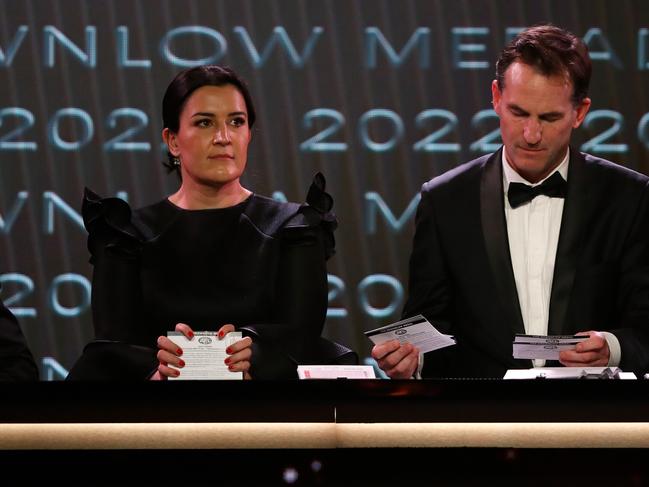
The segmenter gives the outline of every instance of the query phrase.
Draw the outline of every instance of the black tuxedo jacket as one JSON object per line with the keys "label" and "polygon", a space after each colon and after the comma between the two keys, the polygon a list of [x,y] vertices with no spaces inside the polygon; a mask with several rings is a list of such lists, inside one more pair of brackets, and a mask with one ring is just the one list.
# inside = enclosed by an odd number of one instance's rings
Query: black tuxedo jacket
{"label": "black tuxedo jacket", "polygon": [[38,370],[35,364],[32,354],[28,348],[21,330],[18,323],[12,313],[11,313],[0,300],[0,381],[34,380],[38,380]]}
{"label": "black tuxedo jacket", "polygon": [[[501,150],[456,168],[424,184],[416,218],[416,228],[410,264],[409,296],[404,309],[404,318],[422,313],[442,331],[456,336],[457,345],[429,353],[425,357],[423,377],[502,377],[508,368],[527,368],[533,366],[530,360],[517,360],[512,357],[512,344],[515,333],[525,333],[510,256],[504,208]],[[649,369],[649,178],[615,164],[571,149],[567,194],[564,206],[552,285],[549,315],[548,334],[570,334],[580,331],[594,330],[612,332],[620,341],[622,353],[620,368],[638,373]]]}

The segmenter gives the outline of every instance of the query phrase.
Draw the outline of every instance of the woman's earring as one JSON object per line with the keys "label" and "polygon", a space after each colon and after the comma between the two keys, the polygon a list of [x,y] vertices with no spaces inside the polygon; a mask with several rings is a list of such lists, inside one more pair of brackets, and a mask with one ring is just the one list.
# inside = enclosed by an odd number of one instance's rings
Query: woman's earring
{"label": "woman's earring", "polygon": [[179,157],[173,157],[173,165],[176,166],[180,166],[181,162]]}

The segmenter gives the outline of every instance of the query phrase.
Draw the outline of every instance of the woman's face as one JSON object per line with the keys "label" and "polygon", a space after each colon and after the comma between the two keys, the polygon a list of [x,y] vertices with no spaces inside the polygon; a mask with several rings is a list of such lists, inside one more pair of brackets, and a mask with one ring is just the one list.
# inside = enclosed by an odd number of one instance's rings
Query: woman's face
{"label": "woman's face", "polygon": [[248,115],[244,98],[236,87],[231,84],[221,86],[204,86],[194,91],[187,100],[181,113],[178,133],[173,133],[167,129],[162,133],[172,155],[180,158],[183,185],[194,185],[219,187],[239,180],[245,168],[247,160],[247,150],[251,137],[248,121]]}

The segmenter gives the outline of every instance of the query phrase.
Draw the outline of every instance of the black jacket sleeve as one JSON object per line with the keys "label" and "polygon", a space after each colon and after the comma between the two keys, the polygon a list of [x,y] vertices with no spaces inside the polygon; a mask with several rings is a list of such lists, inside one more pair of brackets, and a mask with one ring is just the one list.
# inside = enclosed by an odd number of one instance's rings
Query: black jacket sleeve
{"label": "black jacket sleeve", "polygon": [[33,381],[38,380],[38,370],[32,354],[27,345],[24,337],[17,321],[13,314],[0,301],[0,381]]}

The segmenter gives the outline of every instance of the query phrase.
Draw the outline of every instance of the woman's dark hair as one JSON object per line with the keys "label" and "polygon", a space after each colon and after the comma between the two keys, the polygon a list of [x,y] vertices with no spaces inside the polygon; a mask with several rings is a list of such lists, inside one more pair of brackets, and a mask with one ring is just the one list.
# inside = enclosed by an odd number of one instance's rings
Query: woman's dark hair
{"label": "woman's dark hair", "polygon": [[587,48],[583,42],[573,34],[565,30],[549,24],[532,26],[521,32],[502,51],[496,65],[496,75],[498,86],[501,91],[505,88],[504,74],[513,62],[520,62],[532,67],[545,76],[568,75],[573,85],[572,101],[575,106],[587,97],[592,69],[592,65]]}
{"label": "woman's dark hair", "polygon": [[[217,86],[232,85],[238,89],[244,99],[248,115],[247,119],[249,128],[253,127],[256,117],[253,101],[245,81],[234,72],[231,68],[217,65],[203,65],[184,70],[177,74],[168,87],[163,98],[162,109],[163,127],[174,133],[178,133],[180,122],[180,115],[187,100],[195,90],[204,86]],[[162,162],[169,172],[176,171],[180,177],[180,169],[174,156],[169,151],[167,154],[168,160]]]}

